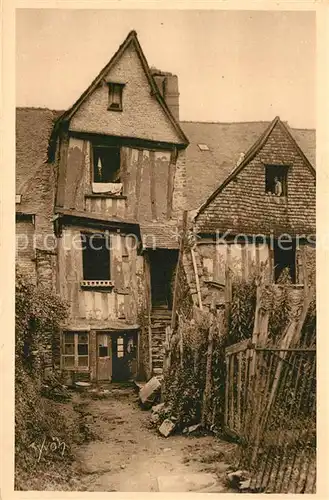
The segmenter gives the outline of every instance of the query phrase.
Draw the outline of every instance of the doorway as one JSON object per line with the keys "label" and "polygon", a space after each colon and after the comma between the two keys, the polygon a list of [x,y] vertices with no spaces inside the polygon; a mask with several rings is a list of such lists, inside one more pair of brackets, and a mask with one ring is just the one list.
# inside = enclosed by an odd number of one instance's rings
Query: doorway
{"label": "doorway", "polygon": [[124,331],[120,332],[103,332],[97,334],[97,381],[121,382],[129,380],[137,375],[137,332],[133,331]]}
{"label": "doorway", "polygon": [[151,286],[152,308],[156,309],[160,308],[170,310],[172,309],[173,291],[174,276],[178,259],[178,250],[173,250],[162,249],[160,250],[154,250],[149,252],[150,259],[151,281]]}

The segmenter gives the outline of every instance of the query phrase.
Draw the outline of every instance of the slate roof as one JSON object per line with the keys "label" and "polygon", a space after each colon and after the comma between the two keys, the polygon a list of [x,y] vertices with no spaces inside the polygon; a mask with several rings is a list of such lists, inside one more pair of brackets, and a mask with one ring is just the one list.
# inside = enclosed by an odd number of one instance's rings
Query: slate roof
{"label": "slate roof", "polygon": [[[239,164],[224,180],[203,204],[200,208],[195,218],[197,232],[209,234],[215,231],[248,234],[296,234],[315,233],[315,171],[286,124],[276,117],[252,146]],[[288,187],[289,197],[274,197],[265,192],[264,164],[275,164],[279,162],[290,167]]]}
{"label": "slate roof", "polygon": [[171,226],[163,224],[155,223],[151,223],[145,224],[141,223],[141,235],[144,248],[150,248],[179,249],[179,244],[178,235],[174,228],[177,226]]}
{"label": "slate roof", "polygon": [[46,200],[47,194],[46,192],[49,188],[49,181],[51,168],[47,163],[48,146],[50,137],[55,120],[62,114],[62,111],[56,111],[44,108],[16,108],[16,194],[22,194],[22,201],[19,207],[19,211],[23,211],[29,213],[36,213],[41,206],[42,198]]}
{"label": "slate roof", "polygon": [[[246,153],[259,138],[270,124],[270,122],[237,122],[233,123],[199,122],[182,122],[181,125],[190,142],[186,152],[188,210],[197,210],[235,168],[241,153]],[[290,131],[311,164],[315,167],[315,130],[309,129],[290,129]],[[201,151],[198,144],[207,144],[210,151]]]}

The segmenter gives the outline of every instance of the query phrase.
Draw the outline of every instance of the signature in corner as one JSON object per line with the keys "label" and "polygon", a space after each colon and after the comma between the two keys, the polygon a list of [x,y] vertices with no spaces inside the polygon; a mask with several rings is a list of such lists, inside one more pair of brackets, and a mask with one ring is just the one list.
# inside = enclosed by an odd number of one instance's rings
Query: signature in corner
{"label": "signature in corner", "polygon": [[37,462],[40,462],[43,454],[51,452],[52,453],[59,453],[63,458],[66,448],[65,442],[56,437],[49,438],[45,437],[44,438],[41,444],[37,444],[36,442],[32,442],[28,447],[31,448],[36,452]]}

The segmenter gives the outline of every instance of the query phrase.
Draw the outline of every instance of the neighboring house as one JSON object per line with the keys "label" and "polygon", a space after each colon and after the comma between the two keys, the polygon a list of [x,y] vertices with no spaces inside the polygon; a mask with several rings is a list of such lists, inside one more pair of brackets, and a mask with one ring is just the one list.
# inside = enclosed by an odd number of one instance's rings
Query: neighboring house
{"label": "neighboring house", "polygon": [[[69,303],[69,316],[53,348],[53,364],[72,379],[122,380],[135,376],[147,378],[161,372],[165,329],[171,318],[172,286],[178,256],[179,234],[184,210],[195,210],[210,196],[196,216],[196,228],[202,244],[196,251],[201,279],[221,280],[221,268],[210,262],[215,253],[212,239],[217,230],[246,230],[248,235],[279,227],[314,232],[315,202],[314,171],[284,125],[276,119],[262,136],[267,124],[259,122],[240,124],[207,124],[192,122],[179,122],[179,100],[177,76],[149,68],[135,32],[131,32],[110,61],[72,107],[65,112],[23,108],[17,108],[17,187],[16,214],[18,243],[17,261],[31,281],[41,283],[60,294]],[[279,167],[285,196],[272,200],[273,196],[265,193],[265,167],[260,168],[260,162]],[[310,159],[314,153],[314,131],[291,131]],[[238,159],[260,138],[233,175],[229,175]],[[228,179],[212,196],[211,193],[228,175]],[[204,247],[211,257],[198,252]]]}
{"label": "neighboring house", "polygon": [[[315,260],[316,202],[316,185],[314,168],[301,149],[288,126],[276,117],[247,152],[243,150],[236,166],[198,210],[195,219],[194,230],[197,236],[196,257],[200,278],[199,290],[202,294],[202,301],[209,305],[214,285],[225,285],[225,274],[228,268],[234,273],[246,278],[252,270],[259,271],[263,269],[268,282],[278,283],[285,268],[293,285],[300,286],[314,279]],[[193,272],[188,272],[191,285],[195,289],[196,283]],[[191,263],[186,258],[187,266],[191,268]],[[299,131],[300,136],[306,135]],[[310,157],[314,158],[312,151]]]}

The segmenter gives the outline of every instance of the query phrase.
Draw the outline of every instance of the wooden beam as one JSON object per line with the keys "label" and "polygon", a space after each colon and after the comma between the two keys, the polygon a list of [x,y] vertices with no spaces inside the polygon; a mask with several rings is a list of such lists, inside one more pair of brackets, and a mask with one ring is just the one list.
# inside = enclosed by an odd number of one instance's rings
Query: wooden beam
{"label": "wooden beam", "polygon": [[174,182],[176,166],[177,158],[177,151],[178,150],[174,149],[171,154],[170,163],[169,161],[168,170],[167,192],[167,218],[170,219],[172,214],[173,204],[173,194]]}
{"label": "wooden beam", "polygon": [[155,172],[155,154],[152,150],[150,153],[150,191],[151,209],[152,219],[155,221],[157,218],[156,194]]}
{"label": "wooden beam", "polygon": [[142,167],[144,151],[139,149],[138,154],[138,158],[136,168],[136,200],[135,204],[134,215],[135,219],[138,219],[139,215],[140,195],[141,195]]}
{"label": "wooden beam", "polygon": [[201,310],[203,309],[200,284],[197,267],[194,250],[192,247],[190,251],[192,253],[191,254],[193,266],[195,277],[197,294],[198,296],[199,307]]}
{"label": "wooden beam", "polygon": [[180,244],[178,260],[176,268],[173,297],[172,313],[171,322],[171,327],[172,331],[175,329],[176,323],[177,304],[178,298],[179,276],[179,272],[180,268],[183,264],[184,241],[186,233],[187,225],[187,216],[188,212],[184,210],[183,214],[182,227],[180,238]]}

